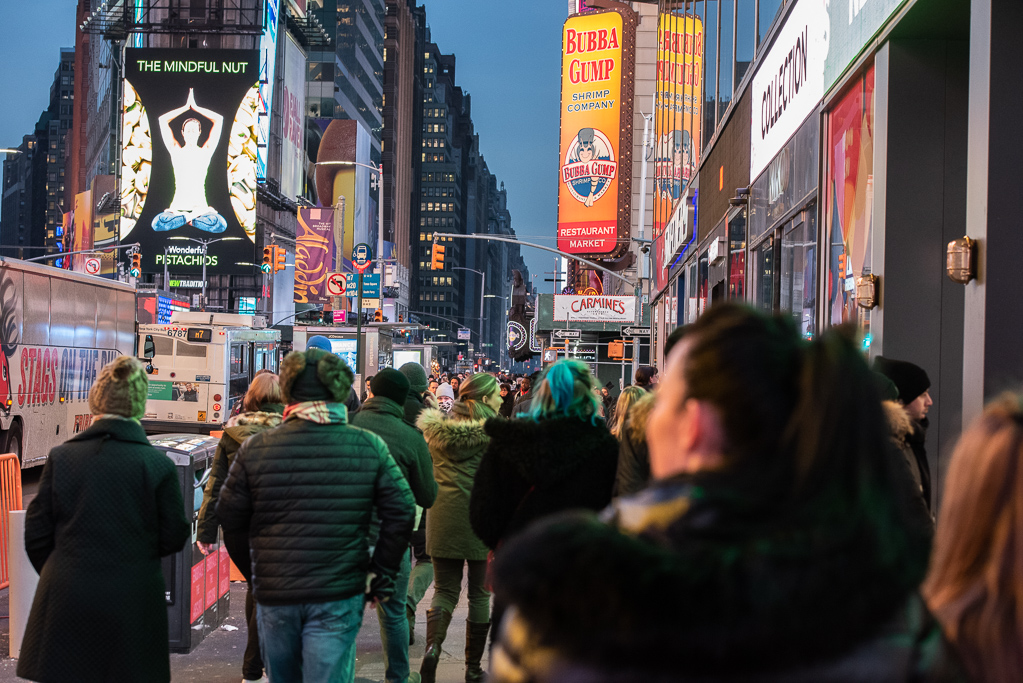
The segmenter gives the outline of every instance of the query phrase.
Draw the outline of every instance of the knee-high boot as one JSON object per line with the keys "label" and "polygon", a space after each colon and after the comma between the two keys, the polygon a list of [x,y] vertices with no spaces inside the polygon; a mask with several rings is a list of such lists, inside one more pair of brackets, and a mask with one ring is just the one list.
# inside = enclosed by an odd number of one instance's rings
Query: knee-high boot
{"label": "knee-high boot", "polygon": [[436,671],[442,648],[452,616],[451,612],[438,608],[431,608],[427,612],[426,650],[420,671],[423,683],[436,683]]}
{"label": "knee-high boot", "polygon": [[487,639],[490,628],[490,623],[467,622],[465,658],[466,662],[465,679],[466,683],[482,683],[485,678],[481,665],[483,655],[486,648]]}

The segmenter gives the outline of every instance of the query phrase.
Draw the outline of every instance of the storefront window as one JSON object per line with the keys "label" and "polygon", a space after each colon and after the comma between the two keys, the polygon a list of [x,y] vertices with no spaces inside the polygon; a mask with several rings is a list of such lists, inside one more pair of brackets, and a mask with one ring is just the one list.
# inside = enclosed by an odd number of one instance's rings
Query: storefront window
{"label": "storefront window", "polygon": [[819,149],[819,116],[815,111],[754,182],[751,191],[750,226],[750,239],[755,240],[769,230],[794,209],[798,207],[817,189]]}
{"label": "storefront window", "polygon": [[709,293],[709,259],[708,254],[705,250],[700,256],[698,262],[698,271],[697,280],[698,294],[697,292],[698,305],[696,313],[697,316],[701,315],[707,308],[709,301],[708,297]]}
{"label": "storefront window", "polygon": [[741,300],[745,298],[745,284],[746,230],[746,211],[739,211],[729,223],[729,273],[728,298]]}
{"label": "storefront window", "polygon": [[687,293],[684,317],[686,323],[691,323],[695,321],[698,315],[699,306],[698,291],[698,268],[697,263],[693,262],[687,267],[685,276],[687,281],[686,293]]}
{"label": "storefront window", "polygon": [[804,338],[811,339],[815,333],[816,264],[816,207],[812,206],[802,214],[806,219],[796,221],[782,234],[781,244],[780,287],[780,309],[791,313]]}
{"label": "storefront window", "polygon": [[752,275],[753,281],[753,305],[757,308],[770,312],[774,311],[775,297],[774,297],[776,273],[775,254],[775,237],[770,237],[758,246],[752,255],[753,265]]}
{"label": "storefront window", "polygon": [[874,106],[874,69],[872,65],[838,102],[828,114],[827,160],[824,217],[829,247],[827,301],[828,318],[832,324],[857,322],[865,335],[870,333],[870,311],[857,306],[855,279],[871,272],[870,248],[872,227]]}

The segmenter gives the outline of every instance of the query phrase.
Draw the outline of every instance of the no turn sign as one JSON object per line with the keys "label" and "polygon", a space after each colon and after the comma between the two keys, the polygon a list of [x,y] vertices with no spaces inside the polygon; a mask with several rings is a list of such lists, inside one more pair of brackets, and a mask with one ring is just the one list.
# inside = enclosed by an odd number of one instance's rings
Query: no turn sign
{"label": "no turn sign", "polygon": [[97,275],[100,273],[101,265],[101,259],[97,257],[87,257],[84,261],[84,269],[87,274],[93,275]]}
{"label": "no turn sign", "polygon": [[326,291],[329,296],[344,296],[346,289],[346,277],[344,273],[332,273],[328,275],[326,282]]}

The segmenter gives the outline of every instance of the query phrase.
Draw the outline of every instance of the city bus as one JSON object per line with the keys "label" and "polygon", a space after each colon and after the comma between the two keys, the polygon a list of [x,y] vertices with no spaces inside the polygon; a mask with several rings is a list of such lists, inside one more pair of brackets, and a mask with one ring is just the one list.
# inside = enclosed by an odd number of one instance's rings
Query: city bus
{"label": "city bus", "polygon": [[217,313],[173,312],[169,324],[147,324],[138,326],[138,348],[149,373],[149,389],[143,426],[149,434],[177,432],[204,433],[219,429],[243,398],[253,377],[262,369],[278,373],[279,361],[280,330],[267,329],[265,316]]}
{"label": "city bus", "polygon": [[134,355],[136,300],[134,287],[124,283],[14,259],[0,258],[0,445],[3,453],[16,453],[25,469],[43,464],[50,450],[91,425],[92,417],[87,396],[101,368],[119,355]]}

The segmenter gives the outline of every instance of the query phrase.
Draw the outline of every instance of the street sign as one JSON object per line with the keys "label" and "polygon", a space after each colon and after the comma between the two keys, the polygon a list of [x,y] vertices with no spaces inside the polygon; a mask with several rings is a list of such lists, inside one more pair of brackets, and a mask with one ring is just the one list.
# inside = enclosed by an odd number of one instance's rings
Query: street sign
{"label": "street sign", "polygon": [[363,298],[362,305],[363,310],[370,309],[374,309],[380,308],[380,298]]}
{"label": "street sign", "polygon": [[333,323],[345,323],[346,321],[347,311],[343,310],[333,310]]}
{"label": "street sign", "polygon": [[370,245],[363,243],[354,245],[352,259],[355,269],[361,273],[369,266],[372,259],[372,251]]}
{"label": "street sign", "polygon": [[[346,292],[346,275],[343,273],[331,273],[327,276],[326,283],[326,291],[329,296],[343,296]],[[352,281],[357,280],[353,276]]]}
{"label": "street sign", "polygon": [[466,328],[460,328],[457,332],[457,339],[460,341],[469,341],[471,338],[471,330]]}
{"label": "street sign", "polygon": [[[363,298],[380,298],[380,274],[372,274],[370,275],[363,275]],[[350,297],[356,297],[358,294],[358,278],[351,274],[348,279],[346,295]]]}
{"label": "street sign", "polygon": [[552,342],[567,339],[581,339],[581,330],[575,329],[555,329],[551,334]]}
{"label": "street sign", "polygon": [[99,257],[86,257],[84,261],[84,268],[86,273],[92,275],[97,275],[100,273],[101,261]]}
{"label": "street sign", "polygon": [[628,326],[622,328],[622,332],[623,336],[632,337],[641,336],[645,336],[649,337],[651,334],[651,328],[647,327],[634,327]]}

